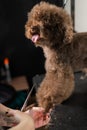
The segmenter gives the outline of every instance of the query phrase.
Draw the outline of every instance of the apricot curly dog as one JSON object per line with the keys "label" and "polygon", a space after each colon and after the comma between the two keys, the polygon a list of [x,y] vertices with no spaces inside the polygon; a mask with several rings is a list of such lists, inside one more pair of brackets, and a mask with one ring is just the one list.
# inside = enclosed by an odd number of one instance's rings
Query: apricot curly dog
{"label": "apricot curly dog", "polygon": [[[86,59],[85,63],[86,62],[87,62],[87,44],[85,44],[86,47],[85,50],[84,54],[86,57],[82,56],[81,52],[84,53],[82,52],[84,51],[80,51],[80,47],[84,45],[80,45],[78,44],[80,43],[74,45],[73,38],[73,29],[72,22],[71,18],[64,9],[61,8],[51,4],[44,2],[40,2],[39,4],[35,5],[31,11],[28,15],[28,20],[25,26],[25,33],[26,37],[30,39],[34,42],[36,46],[38,46],[42,47],[46,58],[45,66],[46,72],[45,76],[36,94],[36,98],[39,106],[43,107],[47,111],[55,105],[61,103],[68,98],[69,98],[72,93],[74,89],[74,76],[73,69],[77,69],[76,67],[78,62],[82,61],[85,57]],[[82,57],[82,58],[80,61],[80,57]],[[81,66],[80,67],[82,70]]]}

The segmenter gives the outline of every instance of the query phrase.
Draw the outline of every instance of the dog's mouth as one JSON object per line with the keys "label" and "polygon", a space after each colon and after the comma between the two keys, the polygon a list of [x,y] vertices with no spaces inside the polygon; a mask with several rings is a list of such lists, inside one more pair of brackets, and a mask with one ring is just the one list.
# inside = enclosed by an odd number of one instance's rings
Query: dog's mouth
{"label": "dog's mouth", "polygon": [[37,42],[40,38],[40,26],[38,25],[39,26],[34,25],[36,26],[31,26],[30,29],[31,39],[33,43],[37,43]]}
{"label": "dog's mouth", "polygon": [[31,40],[32,40],[33,43],[36,43],[39,39],[40,38],[39,34],[34,34],[36,35],[33,35]]}

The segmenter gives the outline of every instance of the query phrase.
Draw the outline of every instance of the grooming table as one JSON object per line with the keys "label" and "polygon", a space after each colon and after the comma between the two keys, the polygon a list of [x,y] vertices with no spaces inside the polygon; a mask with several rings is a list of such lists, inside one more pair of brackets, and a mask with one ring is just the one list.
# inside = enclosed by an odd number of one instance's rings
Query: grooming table
{"label": "grooming table", "polygon": [[51,118],[52,118],[49,126],[49,130],[87,130],[87,78],[83,80],[80,79],[81,75],[81,73],[79,72],[77,73],[75,73],[75,90],[73,94],[68,100],[64,102],[60,105],[56,106],[51,114]]}

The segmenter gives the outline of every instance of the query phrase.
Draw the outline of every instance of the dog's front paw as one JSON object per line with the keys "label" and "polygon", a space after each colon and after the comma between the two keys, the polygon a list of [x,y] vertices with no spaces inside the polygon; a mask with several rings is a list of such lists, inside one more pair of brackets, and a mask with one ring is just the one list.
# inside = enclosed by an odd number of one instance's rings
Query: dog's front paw
{"label": "dog's front paw", "polygon": [[44,95],[43,96],[43,92],[41,93],[37,93],[36,95],[38,106],[44,108],[46,113],[47,112],[51,109],[50,108],[54,107],[53,106],[53,104],[50,96]]}

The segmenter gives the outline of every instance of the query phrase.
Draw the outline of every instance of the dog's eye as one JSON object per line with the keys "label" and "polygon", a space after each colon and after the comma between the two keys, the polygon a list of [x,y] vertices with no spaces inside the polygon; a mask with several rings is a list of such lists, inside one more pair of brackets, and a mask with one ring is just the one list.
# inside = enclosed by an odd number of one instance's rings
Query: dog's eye
{"label": "dog's eye", "polygon": [[37,26],[31,26],[32,31],[33,30],[37,29]]}

